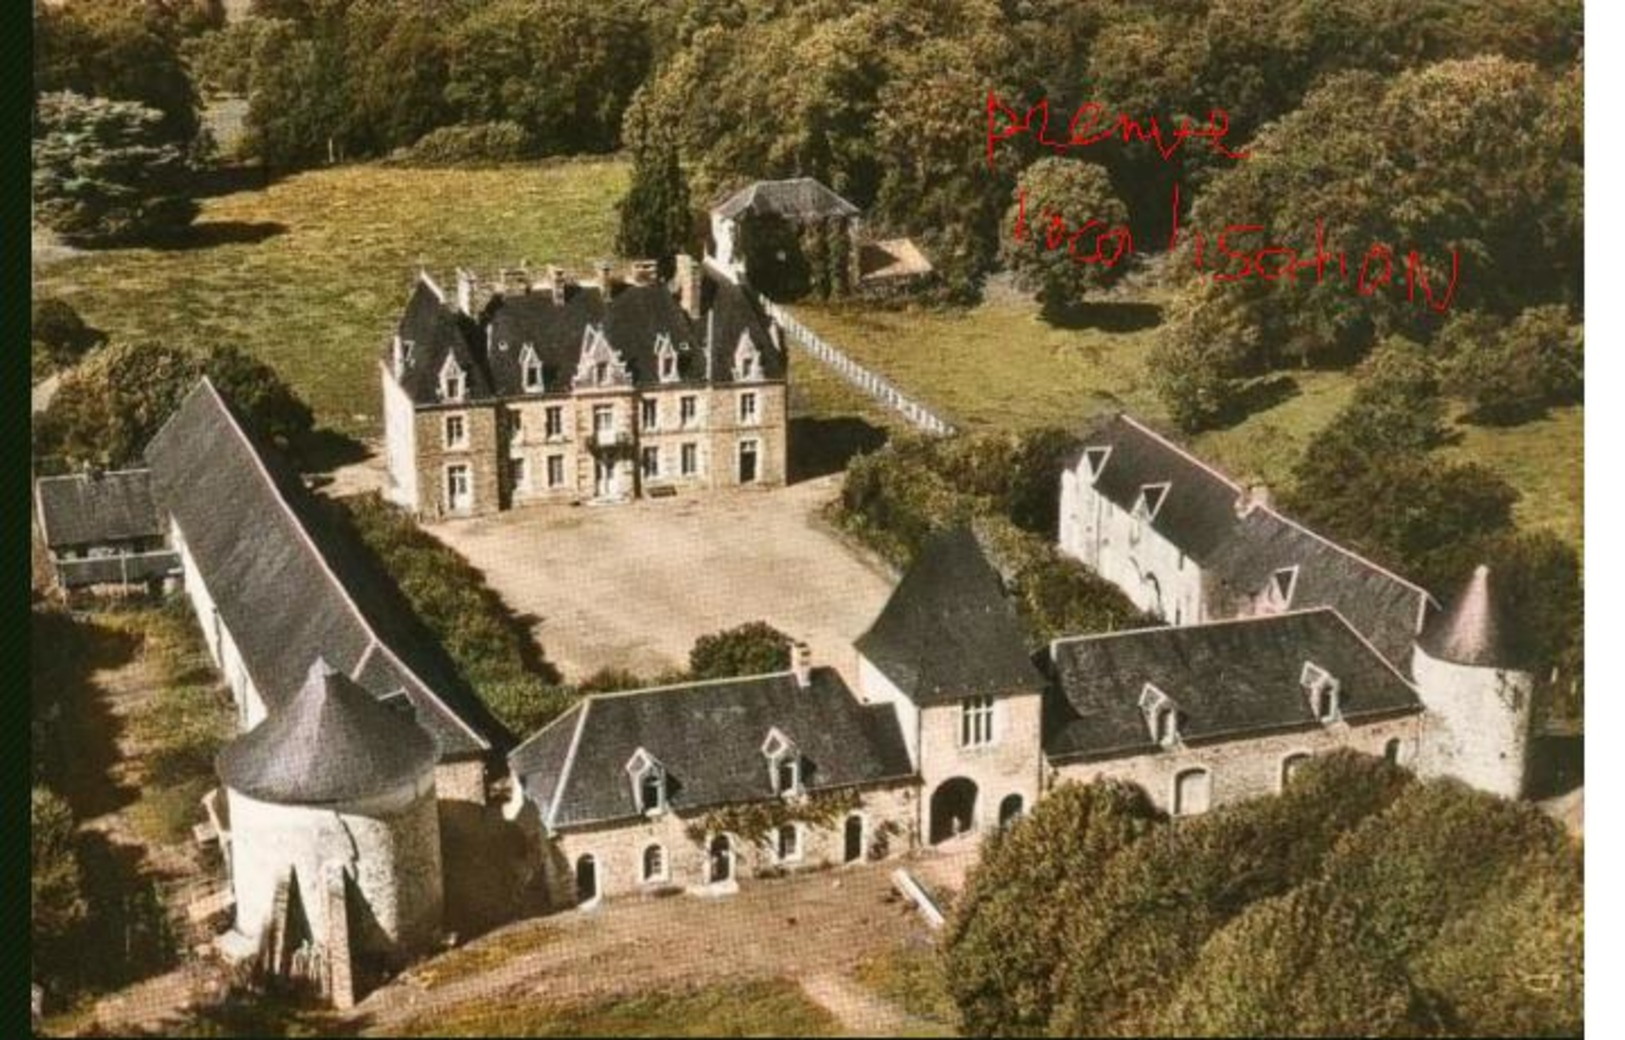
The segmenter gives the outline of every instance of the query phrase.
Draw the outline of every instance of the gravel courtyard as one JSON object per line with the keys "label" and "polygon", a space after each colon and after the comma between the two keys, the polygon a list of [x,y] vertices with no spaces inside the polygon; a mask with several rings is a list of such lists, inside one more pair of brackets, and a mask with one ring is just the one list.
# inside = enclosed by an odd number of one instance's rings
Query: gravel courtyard
{"label": "gravel courtyard", "polygon": [[424,527],[478,567],[512,610],[527,620],[544,651],[570,681],[580,679],[603,667],[623,668],[645,676],[686,666],[688,650],[698,636],[759,619],[810,643],[814,662],[837,666],[850,683],[856,681],[852,643],[878,615],[896,580],[885,563],[840,538],[818,513],[839,491],[838,474],[778,489],[725,492],[607,506],[547,506]]}

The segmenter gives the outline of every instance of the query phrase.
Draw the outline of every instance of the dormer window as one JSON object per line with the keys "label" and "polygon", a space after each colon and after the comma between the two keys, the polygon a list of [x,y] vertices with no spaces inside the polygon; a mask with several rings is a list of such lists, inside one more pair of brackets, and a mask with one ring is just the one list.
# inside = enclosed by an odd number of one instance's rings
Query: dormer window
{"label": "dormer window", "polygon": [[746,333],[741,335],[734,357],[735,378],[739,381],[754,381],[762,378],[760,352]]}
{"label": "dormer window", "polygon": [[1291,604],[1299,571],[1298,566],[1294,566],[1276,569],[1272,574],[1266,589],[1266,594],[1270,605],[1279,609],[1287,609]]}
{"label": "dormer window", "polygon": [[600,387],[629,385],[631,381],[630,374],[622,357],[609,343],[601,326],[589,325],[584,329],[580,358],[574,378],[574,387]]}
{"label": "dormer window", "polygon": [[668,383],[677,381],[679,377],[678,354],[669,337],[666,333],[661,333],[656,340],[656,353],[659,382]]}
{"label": "dormer window", "polygon": [[761,749],[768,762],[770,785],[775,794],[787,797],[802,794],[802,777],[801,758],[795,744],[775,727],[769,731]]}
{"label": "dormer window", "polygon": [[1142,485],[1134,511],[1148,521],[1154,519],[1165,499],[1170,486],[1167,482]]}
{"label": "dormer window", "polygon": [[458,364],[454,356],[448,355],[440,373],[440,391],[442,399],[448,401],[459,401],[463,399],[465,392],[465,374],[462,368]]}
{"label": "dormer window", "polygon": [[1142,689],[1139,706],[1145,718],[1151,738],[1158,746],[1171,747],[1180,741],[1178,705],[1152,683],[1146,683]]}
{"label": "dormer window", "polygon": [[640,747],[627,763],[626,769],[630,777],[634,801],[638,812],[649,815],[665,812],[667,805],[667,775],[664,766],[644,749]]}
{"label": "dormer window", "polygon": [[1312,715],[1321,723],[1333,723],[1341,717],[1340,684],[1337,679],[1324,669],[1312,662],[1305,661],[1300,677],[1300,683],[1305,691]]}
{"label": "dormer window", "polygon": [[1084,449],[1083,458],[1089,479],[1093,482],[1098,479],[1111,452],[1111,448],[1106,446],[1088,447]]}
{"label": "dormer window", "polygon": [[531,344],[527,343],[523,349],[520,360],[522,379],[522,385],[525,392],[542,392],[544,388],[544,372],[542,363]]}

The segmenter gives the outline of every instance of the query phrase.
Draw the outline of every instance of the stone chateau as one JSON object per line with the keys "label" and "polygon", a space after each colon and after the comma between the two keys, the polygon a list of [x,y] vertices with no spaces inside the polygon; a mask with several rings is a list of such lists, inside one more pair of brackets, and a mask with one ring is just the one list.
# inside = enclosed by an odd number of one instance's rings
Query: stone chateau
{"label": "stone chateau", "polygon": [[[1112,776],[1135,782],[1175,816],[1282,789],[1308,755],[1349,747],[1515,798],[1524,783],[1533,677],[1508,651],[1508,614],[1483,568],[1444,610],[1425,591],[1320,537],[1132,418],[1116,415],[1090,429],[1062,481],[1061,544],[1169,624],[1058,639],[1035,652],[998,574],[970,529],[947,530],[928,543],[860,640],[855,675],[812,666],[802,646],[785,672],[589,696],[526,740],[504,731],[364,552],[328,524],[303,484],[204,380],[146,448],[147,468],[121,475],[120,503],[148,501],[153,515],[133,525],[123,505],[101,518],[98,494],[55,491],[38,497],[45,530],[71,531],[83,551],[137,529],[158,531],[239,710],[243,732],[218,758],[222,786],[205,803],[230,867],[236,921],[220,947],[279,972],[309,975],[342,1005],[375,976],[430,948],[458,907],[497,901],[509,916],[667,890],[723,894],[747,877],[887,858],[1008,826],[1060,782]],[[744,832],[740,807],[754,807],[758,824]]]}

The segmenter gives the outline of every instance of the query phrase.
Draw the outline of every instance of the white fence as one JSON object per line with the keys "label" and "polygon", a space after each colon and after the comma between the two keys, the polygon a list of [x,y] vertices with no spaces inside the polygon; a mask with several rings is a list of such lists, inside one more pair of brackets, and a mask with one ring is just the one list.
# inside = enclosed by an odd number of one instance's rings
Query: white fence
{"label": "white fence", "polygon": [[886,407],[897,412],[918,428],[932,434],[946,436],[957,432],[952,424],[900,390],[883,377],[861,365],[801,323],[788,309],[764,297],[759,298],[766,312],[804,352],[828,365],[836,374]]}

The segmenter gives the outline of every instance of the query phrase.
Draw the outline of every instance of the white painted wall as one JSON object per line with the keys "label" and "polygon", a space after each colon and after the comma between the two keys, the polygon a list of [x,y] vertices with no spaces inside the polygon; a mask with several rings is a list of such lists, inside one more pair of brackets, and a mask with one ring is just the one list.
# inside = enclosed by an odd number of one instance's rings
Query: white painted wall
{"label": "white painted wall", "polygon": [[412,511],[418,510],[418,481],[415,442],[415,410],[409,397],[393,376],[387,363],[379,362],[384,415],[387,469],[391,478],[385,491],[385,498]]}
{"label": "white painted wall", "polygon": [[1059,537],[1060,551],[1077,559],[1120,588],[1138,608],[1156,614],[1171,623],[1192,624],[1209,619],[1209,610],[1204,598],[1203,574],[1197,565],[1147,523],[1119,507],[1096,491],[1087,473],[1087,463],[1080,459],[1076,467],[1063,472]]}
{"label": "white painted wall", "polygon": [[1460,665],[1434,658],[1418,645],[1413,653],[1412,674],[1431,718],[1423,736],[1417,770],[1423,777],[1454,776],[1477,788],[1513,799],[1523,794],[1528,764],[1533,678],[1528,673]]}

